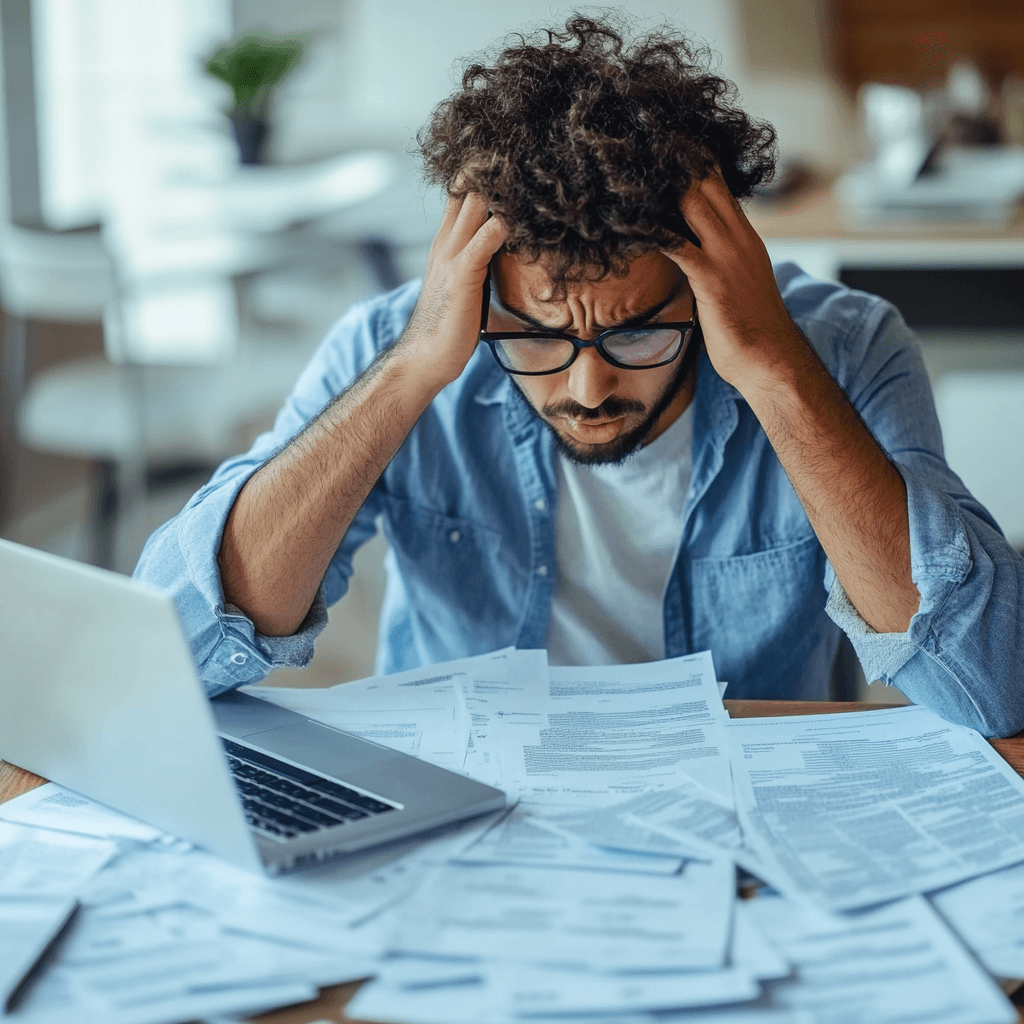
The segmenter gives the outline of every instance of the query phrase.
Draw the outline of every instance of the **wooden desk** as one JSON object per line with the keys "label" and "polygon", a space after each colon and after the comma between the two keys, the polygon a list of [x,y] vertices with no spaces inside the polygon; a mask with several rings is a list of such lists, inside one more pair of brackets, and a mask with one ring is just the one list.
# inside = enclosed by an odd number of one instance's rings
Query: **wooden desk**
{"label": "wooden desk", "polygon": [[[359,982],[325,988],[316,1000],[292,1007],[274,1011],[252,1019],[260,1024],[309,1024],[313,1021],[325,1020],[345,1024],[352,1020],[344,1015],[344,1006],[359,987]],[[724,704],[732,718],[766,717],[876,710],[900,705],[891,704],[725,700]],[[0,803],[44,784],[46,780],[0,761]],[[1012,738],[991,741],[1003,758],[1020,774],[1024,777],[1024,731]]]}

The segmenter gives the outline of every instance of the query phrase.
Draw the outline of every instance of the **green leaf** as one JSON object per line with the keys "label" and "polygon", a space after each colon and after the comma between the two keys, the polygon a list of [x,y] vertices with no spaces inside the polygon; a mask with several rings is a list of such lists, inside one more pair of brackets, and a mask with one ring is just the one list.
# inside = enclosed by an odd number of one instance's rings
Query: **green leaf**
{"label": "green leaf", "polygon": [[249,35],[241,37],[219,48],[205,61],[204,68],[208,74],[224,82],[232,89],[235,107],[256,114],[266,105],[270,93],[303,59],[306,43],[294,37],[276,37]]}

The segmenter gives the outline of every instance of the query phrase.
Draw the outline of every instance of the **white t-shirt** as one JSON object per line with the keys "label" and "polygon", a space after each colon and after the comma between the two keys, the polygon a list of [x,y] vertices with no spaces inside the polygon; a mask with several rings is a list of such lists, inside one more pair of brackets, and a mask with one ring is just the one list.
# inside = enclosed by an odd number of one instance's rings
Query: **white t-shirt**
{"label": "white t-shirt", "polygon": [[547,644],[551,665],[634,663],[664,658],[663,600],[680,542],[683,510],[691,475],[693,403],[664,433],[620,465],[581,466],[564,457],[559,458],[556,545],[556,578]]}

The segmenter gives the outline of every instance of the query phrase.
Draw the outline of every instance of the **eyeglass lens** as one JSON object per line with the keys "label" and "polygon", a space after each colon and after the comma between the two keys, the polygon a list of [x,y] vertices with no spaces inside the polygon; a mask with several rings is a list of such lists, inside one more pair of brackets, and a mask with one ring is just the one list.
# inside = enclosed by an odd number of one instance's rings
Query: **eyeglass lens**
{"label": "eyeglass lens", "polygon": [[[630,366],[640,367],[651,366],[670,361],[677,355],[683,339],[682,331],[667,328],[629,330],[610,332],[603,337],[602,346],[605,352],[618,362]],[[537,373],[561,368],[572,361],[575,348],[570,340],[554,338],[505,338],[497,340],[495,346],[503,366],[512,371]]]}

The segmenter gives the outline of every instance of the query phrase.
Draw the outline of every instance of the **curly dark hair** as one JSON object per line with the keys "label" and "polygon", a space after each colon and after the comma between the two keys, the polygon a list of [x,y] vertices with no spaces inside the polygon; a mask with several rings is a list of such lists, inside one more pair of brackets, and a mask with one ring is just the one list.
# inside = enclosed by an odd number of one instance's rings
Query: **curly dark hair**
{"label": "curly dark hair", "polygon": [[553,283],[626,273],[630,261],[644,252],[680,245],[682,238],[678,201],[693,179],[705,178],[717,163],[732,194],[743,199],[774,175],[777,136],[770,124],[752,119],[739,108],[735,85],[709,70],[715,55],[666,24],[629,41],[629,21],[604,15],[600,20],[576,14],[560,30],[542,29],[528,36],[513,34],[487,64],[480,55],[465,67],[460,89],[437,106],[417,139],[427,181],[456,196],[478,191],[511,228],[505,250],[532,260],[544,257]]}

